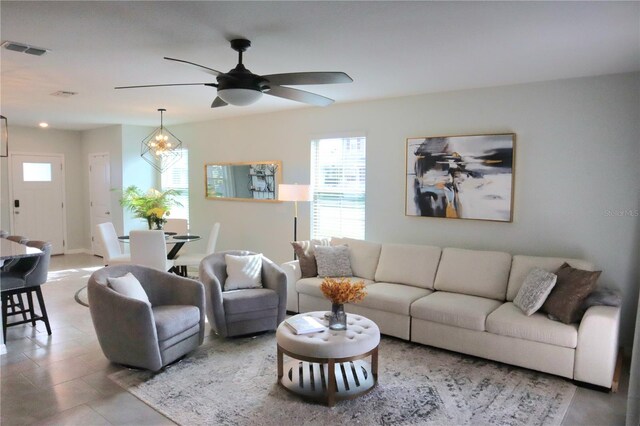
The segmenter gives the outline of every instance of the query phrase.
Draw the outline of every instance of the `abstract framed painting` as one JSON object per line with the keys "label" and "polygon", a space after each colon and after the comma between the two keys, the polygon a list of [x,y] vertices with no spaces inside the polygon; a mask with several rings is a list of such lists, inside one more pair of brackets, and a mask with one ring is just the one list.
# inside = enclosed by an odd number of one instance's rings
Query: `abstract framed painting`
{"label": "abstract framed painting", "polygon": [[513,218],[513,205],[515,138],[515,133],[500,134],[409,138],[406,142],[406,199],[405,215],[414,216],[511,222]]}

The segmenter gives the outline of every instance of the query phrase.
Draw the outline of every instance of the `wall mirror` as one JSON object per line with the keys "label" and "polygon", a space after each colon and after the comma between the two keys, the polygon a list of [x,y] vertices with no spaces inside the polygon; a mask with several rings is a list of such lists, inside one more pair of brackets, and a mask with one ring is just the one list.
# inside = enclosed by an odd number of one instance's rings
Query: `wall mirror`
{"label": "wall mirror", "polygon": [[255,162],[211,163],[205,164],[206,188],[206,198],[209,199],[277,202],[277,188],[281,180],[281,161],[257,161]]}

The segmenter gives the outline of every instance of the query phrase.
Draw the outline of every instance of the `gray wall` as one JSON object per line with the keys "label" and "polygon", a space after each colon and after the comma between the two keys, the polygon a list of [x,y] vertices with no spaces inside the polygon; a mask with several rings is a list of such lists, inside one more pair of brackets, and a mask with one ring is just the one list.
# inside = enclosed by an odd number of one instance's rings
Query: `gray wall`
{"label": "gray wall", "polygon": [[[283,160],[283,182],[309,183],[310,141],[313,137],[363,133],[367,136],[367,165],[366,238],[373,241],[429,244],[477,249],[503,250],[516,254],[580,257],[593,261],[604,270],[601,283],[619,286],[624,294],[622,330],[624,344],[630,346],[638,296],[637,273],[639,222],[635,216],[608,216],[607,212],[637,209],[639,205],[640,171],[638,164],[640,157],[640,74],[633,73],[453,92],[298,110],[173,126],[170,130],[190,146],[191,218],[193,232],[205,235],[211,223],[219,220],[222,225],[218,249],[242,248],[261,252],[279,262],[291,259],[292,203],[267,203],[205,200],[203,163],[209,162]],[[517,134],[515,176],[515,212],[513,224],[410,217],[404,216],[405,170],[405,139],[409,137],[487,133],[513,132]],[[309,204],[300,205],[299,240],[309,237]]]}

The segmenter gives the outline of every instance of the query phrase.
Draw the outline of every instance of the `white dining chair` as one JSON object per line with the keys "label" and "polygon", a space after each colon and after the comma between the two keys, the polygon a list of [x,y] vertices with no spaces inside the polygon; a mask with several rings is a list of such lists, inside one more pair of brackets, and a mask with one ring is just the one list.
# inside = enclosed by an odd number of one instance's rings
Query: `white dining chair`
{"label": "white dining chair", "polygon": [[132,263],[130,255],[123,253],[113,224],[110,222],[106,222],[96,225],[97,236],[104,249],[103,258],[105,265],[126,264]]}
{"label": "white dining chair", "polygon": [[130,241],[131,259],[132,263],[152,268],[166,272],[173,268],[173,261],[167,259],[167,252],[165,236],[164,232],[160,230],[132,230],[130,233]]}
{"label": "white dining chair", "polygon": [[220,228],[220,223],[216,222],[212,227],[208,239],[205,253],[197,253],[180,255],[177,259],[174,260],[174,264],[180,271],[180,275],[187,276],[187,269],[189,266],[198,267],[203,258],[215,252],[216,245]]}
{"label": "white dining chair", "polygon": [[174,232],[178,235],[184,235],[188,234],[188,223],[187,219],[176,219],[172,218],[167,220],[165,224],[164,223],[163,230],[166,232]]}

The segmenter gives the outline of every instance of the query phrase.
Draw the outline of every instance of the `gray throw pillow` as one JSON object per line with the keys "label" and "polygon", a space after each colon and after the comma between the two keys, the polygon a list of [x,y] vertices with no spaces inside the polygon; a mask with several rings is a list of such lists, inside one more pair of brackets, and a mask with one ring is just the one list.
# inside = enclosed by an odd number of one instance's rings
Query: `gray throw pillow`
{"label": "gray throw pillow", "polygon": [[295,241],[291,243],[298,258],[301,272],[301,278],[306,278],[315,277],[318,275],[317,270],[317,264],[314,252],[314,246],[318,245],[321,246],[330,246],[330,239],[314,239],[310,241]]}
{"label": "gray throw pillow", "polygon": [[113,290],[122,295],[142,301],[151,304],[146,293],[141,284],[133,274],[129,272],[125,275],[121,277],[107,277],[108,284]]}
{"label": "gray throw pillow", "polygon": [[344,245],[337,246],[315,246],[314,249],[317,265],[318,277],[347,277],[352,276],[352,271],[350,263],[349,250],[348,246]]}
{"label": "gray throw pillow", "polygon": [[513,301],[514,305],[521,309],[528,317],[540,309],[555,285],[557,280],[557,275],[539,268],[533,268],[526,277],[518,293]]}

